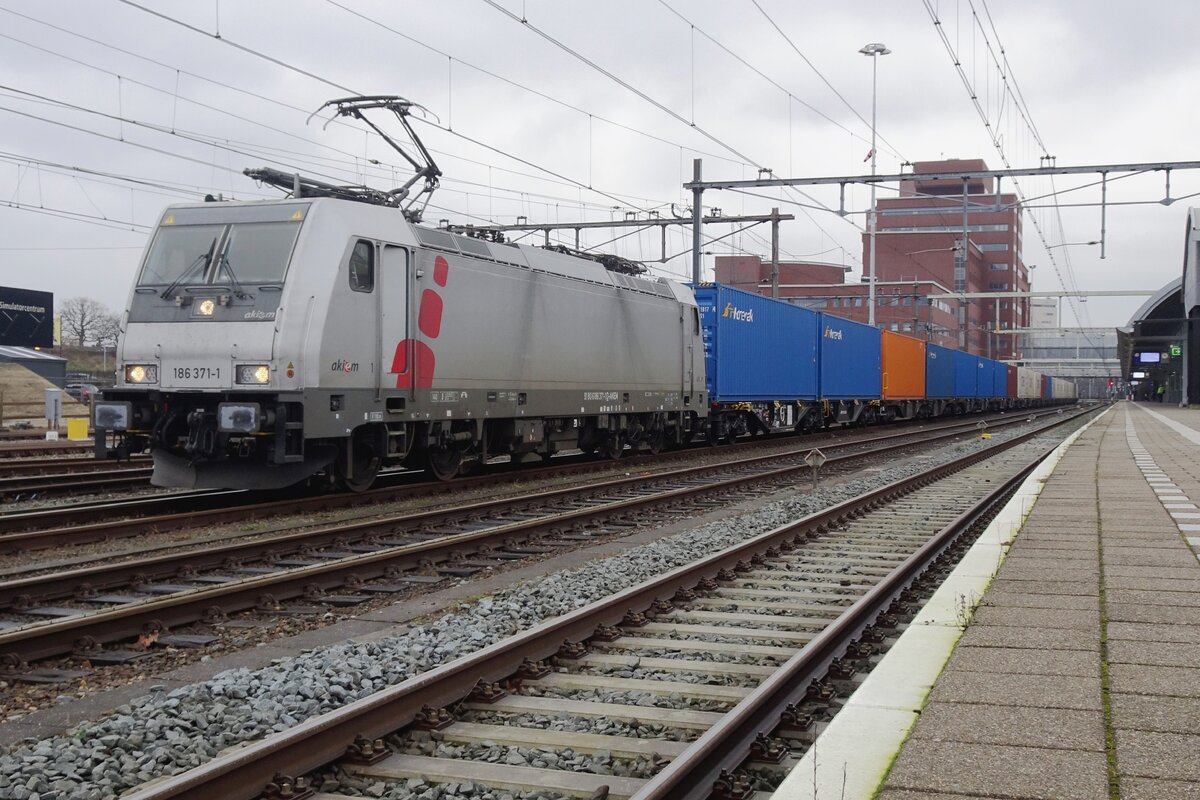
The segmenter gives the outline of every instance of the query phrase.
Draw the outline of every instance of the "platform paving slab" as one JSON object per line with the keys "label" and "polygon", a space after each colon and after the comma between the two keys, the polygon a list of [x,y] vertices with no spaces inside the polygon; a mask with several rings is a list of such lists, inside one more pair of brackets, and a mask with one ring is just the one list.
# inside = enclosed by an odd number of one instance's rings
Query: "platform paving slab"
{"label": "platform paving slab", "polygon": [[984,603],[980,607],[993,608],[1026,608],[1084,610],[1099,614],[1099,596],[1079,596],[1055,594],[1037,594],[1015,591],[998,591],[994,588],[987,593]]}
{"label": "platform paving slab", "polygon": [[1194,667],[1200,663],[1200,644],[1194,644],[1167,642],[1135,642],[1121,640],[1109,642],[1109,662],[1113,664]]}
{"label": "platform paving slab", "polygon": [[1050,609],[1037,607],[1024,608],[988,606],[978,608],[973,618],[973,623],[984,626],[1054,629],[1062,628],[1088,631],[1095,627],[1096,615],[1095,610]]}
{"label": "platform paving slab", "polygon": [[929,697],[929,704],[943,703],[984,703],[1005,706],[1091,710],[1101,710],[1101,698],[1095,690],[1095,682],[1091,676],[1024,674],[1003,674],[1002,678],[992,673],[947,671],[942,674]]}
{"label": "platform paving slab", "polygon": [[[1114,604],[1126,604],[1158,606],[1185,607],[1191,609],[1200,609],[1200,595],[1184,592],[1171,592],[1138,590],[1114,589],[1106,592],[1107,601]],[[1196,563],[1195,567],[1200,568],[1200,563]]]}
{"label": "platform paving slab", "polygon": [[959,646],[946,666],[946,672],[976,672],[994,675],[997,682],[1004,682],[1011,675],[1073,676],[1100,679],[1100,661],[1098,652],[1088,651],[1040,651],[1017,648]]}
{"label": "platform paving slab", "polygon": [[1127,603],[1108,603],[1106,607],[1106,615],[1110,622],[1140,622],[1182,625],[1200,625],[1200,616],[1193,607],[1162,605],[1139,605]]}
{"label": "platform paving slab", "polygon": [[1054,628],[1040,629],[1016,629],[994,626],[971,626],[965,633],[960,642],[964,646],[1009,647],[1039,650],[1079,650],[1100,651],[1100,634],[1098,629],[1086,631]]}
{"label": "platform paving slab", "polygon": [[1033,594],[1064,595],[1073,597],[1090,596],[1099,597],[1099,590],[1097,582],[1002,579],[998,578],[992,583],[989,591],[1014,592]]}
{"label": "platform paving slab", "polygon": [[[1195,593],[1200,592],[1200,578],[1178,578],[1110,575],[1106,574],[1106,587],[1110,589],[1124,589]],[[1196,624],[1200,625],[1200,615],[1193,610],[1192,616]]]}
{"label": "platform paving slab", "polygon": [[1128,730],[1117,728],[1115,737],[1118,768],[1121,774],[1149,778],[1183,781],[1200,782],[1200,735]]}
{"label": "platform paving slab", "polygon": [[917,791],[888,789],[877,795],[876,800],[1011,800],[1011,798],[1003,798],[997,795],[968,795],[937,792],[932,793],[924,791]]}
{"label": "platform paving slab", "polygon": [[1168,667],[1141,665],[1114,664],[1109,667],[1110,690],[1115,693],[1124,693],[1187,698],[1200,698],[1200,668],[1192,667]]}
{"label": "platform paving slab", "polygon": [[1200,800],[1200,783],[1127,777],[1121,781],[1121,794],[1122,800]]}
{"label": "platform paving slab", "polygon": [[945,741],[1056,749],[1091,750],[1103,753],[1105,748],[1105,730],[1101,719],[1094,712],[1071,709],[946,702],[932,704],[922,713],[921,724],[912,732],[912,737]]}
{"label": "platform paving slab", "polygon": [[1185,698],[1113,693],[1111,699],[1115,724],[1120,729],[1193,735],[1200,733],[1200,698]]}
{"label": "platform paving slab", "polygon": [[1127,640],[1135,642],[1153,642],[1191,644],[1200,644],[1200,625],[1159,624],[1142,622],[1115,622],[1109,621],[1107,633],[1109,641],[1120,640]]}
{"label": "platform paving slab", "polygon": [[1107,797],[1107,761],[1103,752],[1022,747],[1002,745],[929,740],[913,737],[907,742],[887,778],[887,788],[929,792],[945,792],[982,796],[1044,800],[1102,800]]}

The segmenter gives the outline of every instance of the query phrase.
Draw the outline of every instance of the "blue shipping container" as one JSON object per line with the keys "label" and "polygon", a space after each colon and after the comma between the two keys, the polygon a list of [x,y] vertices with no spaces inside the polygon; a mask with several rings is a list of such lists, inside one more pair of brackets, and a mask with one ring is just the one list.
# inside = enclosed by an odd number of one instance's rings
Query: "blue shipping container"
{"label": "blue shipping container", "polygon": [[708,391],[712,402],[816,399],[818,387],[817,364],[818,313],[805,308],[718,284],[702,284],[694,290],[701,317]]}
{"label": "blue shipping container", "polygon": [[881,394],[881,333],[877,328],[833,315],[820,313],[820,398],[833,400],[848,399],[879,399]]}
{"label": "blue shipping container", "polygon": [[977,396],[979,376],[977,375],[981,372],[979,358],[971,354],[955,350],[954,355],[955,374],[954,385],[954,397],[961,398],[972,398]]}
{"label": "blue shipping container", "polygon": [[997,362],[992,359],[985,357],[978,357],[980,369],[978,374],[977,389],[977,397],[984,398],[995,397],[995,377],[996,373],[995,368]]}
{"label": "blue shipping container", "polygon": [[1003,398],[1007,396],[1007,388],[1008,366],[1002,362],[996,361],[991,361],[992,371],[992,388],[990,397],[997,398]]}
{"label": "blue shipping container", "polygon": [[954,350],[930,343],[926,347],[926,398],[948,398],[954,396]]}

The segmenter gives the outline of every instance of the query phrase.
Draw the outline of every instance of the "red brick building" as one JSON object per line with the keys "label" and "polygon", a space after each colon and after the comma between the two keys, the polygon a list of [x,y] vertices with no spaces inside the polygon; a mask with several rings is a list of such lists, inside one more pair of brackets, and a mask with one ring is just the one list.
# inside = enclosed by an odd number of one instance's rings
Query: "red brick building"
{"label": "red brick building", "polygon": [[[963,180],[921,179],[921,173],[987,170],[982,159],[915,162],[911,179],[902,181],[898,197],[878,199],[876,254],[877,325],[998,359],[1014,358],[1014,336],[995,332],[1028,325],[1028,300],[1007,298],[962,300],[937,296],[954,292],[1029,291],[1028,272],[1021,259],[1021,213],[1015,194],[996,194],[993,179],[972,179],[968,182],[965,208],[966,248],[963,255],[964,221]],[[844,284],[844,267],[817,263],[780,263],[780,297],[863,322],[869,317],[867,283]],[[769,296],[771,265],[754,256],[717,257],[716,280]],[[869,264],[869,237],[863,233],[863,264]]]}

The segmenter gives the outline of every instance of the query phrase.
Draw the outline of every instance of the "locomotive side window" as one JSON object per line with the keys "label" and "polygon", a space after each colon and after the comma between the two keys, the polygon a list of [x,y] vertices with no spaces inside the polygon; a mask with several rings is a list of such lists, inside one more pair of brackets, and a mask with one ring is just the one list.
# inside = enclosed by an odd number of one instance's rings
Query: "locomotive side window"
{"label": "locomotive side window", "polygon": [[349,261],[349,279],[350,287],[353,291],[364,292],[373,292],[375,269],[375,251],[372,243],[364,240],[359,240],[355,245]]}

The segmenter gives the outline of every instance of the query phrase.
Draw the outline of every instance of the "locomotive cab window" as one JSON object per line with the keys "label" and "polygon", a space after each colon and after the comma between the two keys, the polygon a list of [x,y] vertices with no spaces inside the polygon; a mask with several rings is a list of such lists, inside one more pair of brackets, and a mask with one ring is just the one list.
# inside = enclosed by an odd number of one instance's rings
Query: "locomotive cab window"
{"label": "locomotive cab window", "polygon": [[373,292],[375,272],[375,250],[373,245],[370,241],[359,240],[354,247],[349,260],[349,282],[351,290],[359,292]]}

